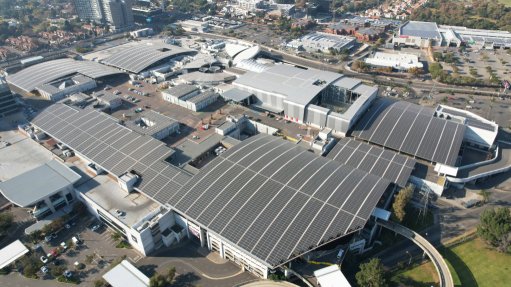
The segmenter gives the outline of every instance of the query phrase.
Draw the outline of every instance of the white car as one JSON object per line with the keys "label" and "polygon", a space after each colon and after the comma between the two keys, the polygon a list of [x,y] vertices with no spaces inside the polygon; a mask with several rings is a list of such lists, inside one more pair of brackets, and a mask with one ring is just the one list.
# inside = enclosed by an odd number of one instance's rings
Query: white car
{"label": "white car", "polygon": [[48,258],[45,256],[41,256],[40,258],[41,262],[43,262],[45,265],[48,261]]}
{"label": "white car", "polygon": [[72,272],[68,270],[64,271],[63,275],[67,278],[73,277],[72,276]]}
{"label": "white car", "polygon": [[42,266],[40,269],[43,274],[47,274],[49,270],[47,266]]}
{"label": "white car", "polygon": [[67,249],[67,246],[65,242],[63,242],[59,245],[65,250]]}
{"label": "white car", "polygon": [[102,226],[99,224],[95,224],[97,225],[95,225],[90,229],[94,232],[95,232]]}

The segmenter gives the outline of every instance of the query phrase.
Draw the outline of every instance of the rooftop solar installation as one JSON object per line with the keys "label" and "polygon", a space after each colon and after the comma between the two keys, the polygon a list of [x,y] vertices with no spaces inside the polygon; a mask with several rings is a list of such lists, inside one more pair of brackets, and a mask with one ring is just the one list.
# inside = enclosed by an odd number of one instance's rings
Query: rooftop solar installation
{"label": "rooftop solar installation", "polygon": [[151,43],[145,43],[147,44],[131,45],[127,45],[122,49],[120,49],[117,53],[102,60],[103,63],[134,73],[139,73],[160,61],[172,57],[193,53],[193,51],[177,46],[170,45],[162,43],[161,44]]}
{"label": "rooftop solar installation", "polygon": [[424,107],[403,101],[397,101],[386,98],[378,98],[357,123],[352,132],[352,136],[411,155],[434,162],[445,164],[451,166],[455,166],[463,139],[465,131],[465,125],[456,123],[442,118],[435,117],[435,110],[430,108]]}
{"label": "rooftop solar installation", "polygon": [[44,110],[32,120],[33,124],[52,137],[68,146],[77,153],[81,154],[110,173],[119,176],[134,169],[141,177],[137,187],[143,193],[165,205],[168,198],[190,179],[191,175],[180,169],[164,162],[164,160],[172,154],[173,150],[165,146],[165,144],[149,136],[139,134],[119,124],[116,119],[104,113],[91,109],[78,109],[62,104],[54,104]]}
{"label": "rooftop solar installation", "polygon": [[442,39],[440,32],[439,32],[437,24],[434,22],[408,21],[399,28],[399,34],[403,36],[413,36],[428,39]]}
{"label": "rooftop solar installation", "polygon": [[348,138],[342,138],[333,148],[326,157],[344,164],[357,168],[386,179],[402,187],[405,186],[414,168],[416,161],[409,157],[397,153],[393,151]]}
{"label": "rooftop solar installation", "polygon": [[256,258],[270,268],[278,266],[319,246],[363,228],[373,210],[390,183],[389,181],[363,171],[314,154],[299,146],[276,137],[260,134],[243,141],[228,150],[202,168],[198,174],[177,193],[170,197],[169,204],[191,220]]}
{"label": "rooftop solar installation", "polygon": [[33,91],[37,87],[63,77],[78,73],[86,76],[90,78],[95,79],[116,74],[124,73],[122,71],[99,64],[99,63],[87,61],[81,61],[65,58],[41,63],[26,68],[12,75],[7,76],[7,82],[27,92]]}

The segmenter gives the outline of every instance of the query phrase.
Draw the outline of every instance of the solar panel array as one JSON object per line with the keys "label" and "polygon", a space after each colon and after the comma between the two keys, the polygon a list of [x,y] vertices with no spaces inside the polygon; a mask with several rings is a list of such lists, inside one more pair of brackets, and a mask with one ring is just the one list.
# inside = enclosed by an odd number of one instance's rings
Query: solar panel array
{"label": "solar panel array", "polygon": [[465,126],[442,118],[435,117],[433,109],[402,101],[396,101],[386,98],[379,98],[372,105],[357,124],[352,132],[352,136],[386,147],[430,161],[445,164],[451,166],[455,166],[465,131]]}
{"label": "solar panel array", "polygon": [[402,187],[405,186],[412,172],[416,162],[414,159],[399,154],[393,151],[348,138],[342,138],[333,148],[326,157],[344,164],[357,168],[386,179]]}
{"label": "solar panel array", "polygon": [[320,245],[360,229],[364,226],[388,185],[389,181],[368,173],[313,154],[301,147],[279,138],[261,134],[243,141],[209,163],[177,193],[169,199],[169,204],[177,210],[213,233],[217,234],[271,267],[277,266]]}
{"label": "solar panel array", "polygon": [[147,45],[142,44],[128,47],[119,51],[115,54],[101,61],[109,65],[135,73],[139,73],[156,63],[166,58],[192,53],[192,51],[176,46],[160,44]]}
{"label": "solar panel array", "polygon": [[164,160],[172,154],[173,150],[165,146],[165,144],[151,137],[139,134],[119,124],[117,120],[106,114],[92,109],[78,109],[62,104],[54,104],[44,110],[32,120],[33,124],[52,137],[68,146],[76,152],[82,155],[112,174],[119,176],[126,172],[133,170],[142,176],[136,188],[148,196],[164,204],[185,183],[191,178],[189,174],[178,168],[164,162]]}
{"label": "solar panel array", "polygon": [[37,87],[63,77],[77,73],[84,75],[90,78],[96,79],[101,77],[123,73],[116,69],[99,64],[99,63],[87,61],[78,61],[66,58],[41,63],[24,69],[12,75],[7,76],[7,81],[11,84],[27,92],[31,92]]}

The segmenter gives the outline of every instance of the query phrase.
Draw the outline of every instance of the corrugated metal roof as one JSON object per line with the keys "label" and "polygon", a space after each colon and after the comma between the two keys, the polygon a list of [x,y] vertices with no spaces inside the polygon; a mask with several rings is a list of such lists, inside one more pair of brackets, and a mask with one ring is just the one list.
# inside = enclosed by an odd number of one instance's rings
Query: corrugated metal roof
{"label": "corrugated metal roof", "polygon": [[436,23],[433,22],[409,21],[401,26],[399,30],[400,31],[400,35],[411,36],[419,37],[427,39],[442,39]]}
{"label": "corrugated metal roof", "polygon": [[81,176],[73,171],[63,164],[55,160],[49,162],[6,181],[0,183],[0,192],[8,199],[15,204],[22,207],[27,207],[57,192],[64,188],[73,184],[79,180]]}
{"label": "corrugated metal roof", "polygon": [[102,65],[98,63],[87,61],[79,61],[65,58],[41,63],[24,69],[12,75],[6,77],[7,82],[27,92],[31,92],[37,87],[61,78],[67,76],[77,73],[84,75],[90,78],[95,79],[106,76],[123,73],[122,71]]}

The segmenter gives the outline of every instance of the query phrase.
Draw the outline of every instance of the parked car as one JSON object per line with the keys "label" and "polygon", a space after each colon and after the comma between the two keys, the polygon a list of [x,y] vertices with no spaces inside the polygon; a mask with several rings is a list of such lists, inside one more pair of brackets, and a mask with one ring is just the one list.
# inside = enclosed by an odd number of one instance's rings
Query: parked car
{"label": "parked car", "polygon": [[77,236],[73,236],[72,238],[72,242],[77,245],[81,245],[82,244],[82,240]]}
{"label": "parked car", "polygon": [[115,212],[117,216],[122,216],[126,213],[125,212],[118,209],[115,211]]}
{"label": "parked car", "polygon": [[95,224],[97,225],[92,226],[91,230],[95,232],[100,229],[101,225],[99,224]]}
{"label": "parked car", "polygon": [[65,270],[67,271],[64,271],[63,275],[67,278],[73,277],[71,276],[73,275],[72,272],[69,270]]}
{"label": "parked car", "polygon": [[41,263],[42,261],[45,265],[48,261],[48,258],[47,257],[43,255],[43,256],[40,257]]}
{"label": "parked car", "polygon": [[60,246],[65,250],[67,249],[67,246],[65,242],[61,242]]}
{"label": "parked car", "polygon": [[47,274],[49,270],[47,266],[45,265],[40,268],[40,269],[43,274]]}
{"label": "parked car", "polygon": [[52,236],[50,235],[46,236],[45,237],[45,242],[49,243],[52,239]]}

